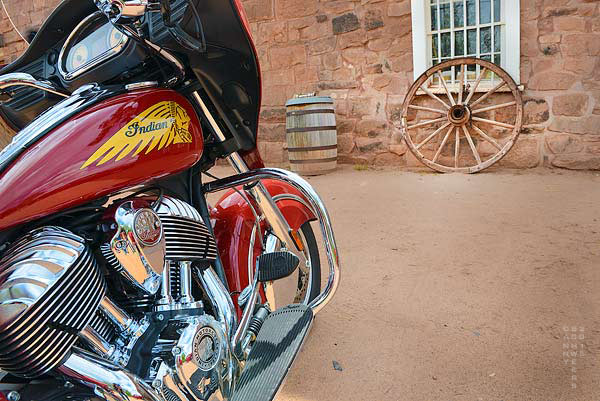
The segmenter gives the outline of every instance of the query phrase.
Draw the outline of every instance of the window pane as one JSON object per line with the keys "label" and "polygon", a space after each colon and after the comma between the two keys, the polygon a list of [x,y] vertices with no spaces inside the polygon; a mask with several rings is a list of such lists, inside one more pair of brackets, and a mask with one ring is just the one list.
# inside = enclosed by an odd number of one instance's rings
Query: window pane
{"label": "window pane", "polygon": [[499,66],[501,66],[501,54],[495,54],[494,57],[494,63]]}
{"label": "window pane", "polygon": [[454,6],[454,25],[456,28],[463,27],[464,25],[464,1],[462,0],[458,0],[460,1],[455,1]]}
{"label": "window pane", "polygon": [[450,4],[451,3],[447,2],[446,3],[440,4],[440,23],[441,29],[448,29],[451,27],[450,16],[451,18],[450,11]]}
{"label": "window pane", "polygon": [[467,11],[467,24],[468,26],[472,26],[476,25],[476,0],[468,0],[466,1]]}
{"label": "window pane", "polygon": [[467,65],[467,80],[472,81],[476,80],[477,76],[477,65],[473,64],[469,64],[471,65]]}
{"label": "window pane", "polygon": [[455,56],[464,56],[465,54],[464,49],[464,31],[456,31],[455,34]]}
{"label": "window pane", "polygon": [[501,32],[501,26],[495,26],[494,29],[494,52],[501,52],[501,39],[502,41]]}
{"label": "window pane", "polygon": [[480,53],[490,53],[491,51],[491,28],[487,27],[488,28],[481,28],[480,31]]}
{"label": "window pane", "polygon": [[501,20],[501,0],[494,0],[494,21],[496,22],[500,22]]}
{"label": "window pane", "polygon": [[479,9],[480,15],[480,23],[485,24],[490,23],[491,21],[491,0],[479,0],[480,2],[480,11]]}
{"label": "window pane", "polygon": [[436,4],[432,4],[431,7],[431,29],[432,31],[436,31],[438,29],[437,24],[438,17],[437,14],[437,6]]}
{"label": "window pane", "polygon": [[436,34],[434,34],[432,40],[432,58],[435,59],[439,57],[438,50],[438,35]]}
{"label": "window pane", "polygon": [[445,33],[441,34],[441,53],[442,57],[452,57],[451,50],[451,33],[447,32],[449,33]]}
{"label": "window pane", "polygon": [[468,30],[467,37],[467,51],[468,55],[476,55],[477,53],[477,30],[475,29],[470,29],[472,30]]}

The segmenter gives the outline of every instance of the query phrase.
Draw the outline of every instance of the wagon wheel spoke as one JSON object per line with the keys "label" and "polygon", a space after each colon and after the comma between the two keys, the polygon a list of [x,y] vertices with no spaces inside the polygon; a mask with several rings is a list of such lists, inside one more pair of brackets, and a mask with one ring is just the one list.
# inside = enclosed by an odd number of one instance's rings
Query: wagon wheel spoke
{"label": "wagon wheel spoke", "polygon": [[440,118],[432,120],[425,121],[411,126],[408,126],[407,129],[413,129],[423,127],[440,122],[446,121],[446,117],[442,117],[444,118]]}
{"label": "wagon wheel spoke", "polygon": [[442,104],[446,109],[450,109],[450,106],[445,102],[426,88],[425,86],[422,86],[419,88],[429,96]]}
{"label": "wagon wheel spoke", "polygon": [[514,129],[516,127],[513,125],[493,120],[485,119],[477,117],[473,117],[472,120],[480,122],[498,126],[506,128]]}
{"label": "wagon wheel spoke", "polygon": [[426,138],[425,140],[416,146],[417,151],[418,150],[426,144],[430,142],[430,141],[444,129],[450,125],[450,123],[446,123],[443,125]]}
{"label": "wagon wheel spoke", "polygon": [[452,106],[456,105],[456,103],[446,84],[445,80],[441,72],[439,71],[437,71],[438,78],[439,78],[444,89],[450,101]]}
{"label": "wagon wheel spoke", "polygon": [[454,156],[455,160],[455,166],[453,167],[457,168],[459,167],[459,163],[460,145],[460,133],[458,129],[456,129],[455,132],[455,152]]}
{"label": "wagon wheel spoke", "polygon": [[432,160],[433,163],[435,163],[439,157],[445,145],[448,140],[451,133],[454,129],[454,127],[450,127],[450,128],[444,137],[442,142],[435,155],[433,159]]}
{"label": "wagon wheel spoke", "polygon": [[464,88],[465,66],[466,68],[465,64],[461,64],[460,73],[459,91],[458,96],[458,104],[462,104]]}
{"label": "wagon wheel spoke", "polygon": [[468,104],[471,99],[475,93],[483,77],[487,72],[487,68],[483,68],[480,74],[472,88],[466,100],[465,99],[465,104]]}
{"label": "wagon wheel spoke", "polygon": [[470,105],[471,107],[472,108],[482,102],[494,93],[501,88],[507,84],[505,83],[507,82],[503,81],[500,83]]}
{"label": "wagon wheel spoke", "polygon": [[494,147],[500,151],[502,150],[502,147],[496,140],[489,136],[475,124],[472,124],[472,126],[483,139],[494,146]]}
{"label": "wagon wheel spoke", "polygon": [[462,129],[466,137],[473,154],[476,160],[478,165],[482,163],[481,157],[480,156],[475,146],[471,136],[469,133],[468,128],[464,125],[463,124]]}
{"label": "wagon wheel spoke", "polygon": [[480,109],[474,110],[473,109],[472,114],[477,114],[495,110],[512,106],[516,105],[517,104],[516,100],[511,102],[505,103]]}
{"label": "wagon wheel spoke", "polygon": [[441,110],[432,108],[414,105],[409,105],[408,107],[412,109],[424,111],[428,111],[433,112],[444,115],[446,114],[446,111]]}

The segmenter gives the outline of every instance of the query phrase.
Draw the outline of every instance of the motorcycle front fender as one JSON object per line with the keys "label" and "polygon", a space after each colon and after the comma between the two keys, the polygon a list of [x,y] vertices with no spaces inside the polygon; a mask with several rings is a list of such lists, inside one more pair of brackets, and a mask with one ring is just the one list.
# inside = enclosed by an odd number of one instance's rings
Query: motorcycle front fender
{"label": "motorcycle front fender", "polygon": [[[256,220],[251,208],[243,197],[234,190],[228,190],[213,207],[211,211],[211,222],[220,256],[224,269],[231,295],[239,316],[241,312],[237,302],[238,295],[249,283],[251,274],[249,269],[254,269],[256,259],[261,253],[260,237],[255,230]],[[276,180],[264,180],[262,183],[274,200],[292,230],[297,230],[306,222],[316,219],[304,197],[295,189],[287,183]],[[264,233],[266,227],[264,220],[261,224],[261,232]],[[238,191],[243,192],[241,186]]]}

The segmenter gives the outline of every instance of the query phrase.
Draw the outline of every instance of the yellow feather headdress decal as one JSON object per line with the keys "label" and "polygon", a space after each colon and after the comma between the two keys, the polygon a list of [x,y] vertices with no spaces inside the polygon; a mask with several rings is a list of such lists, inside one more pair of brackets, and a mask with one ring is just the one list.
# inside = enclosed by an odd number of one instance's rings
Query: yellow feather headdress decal
{"label": "yellow feather headdress decal", "polygon": [[103,144],[81,167],[81,170],[95,163],[99,166],[114,159],[118,161],[129,155],[136,156],[145,150],[146,155],[155,149],[159,150],[176,143],[192,143],[192,137],[189,130],[190,117],[184,109],[174,101],[163,101],[147,109],[122,128]]}

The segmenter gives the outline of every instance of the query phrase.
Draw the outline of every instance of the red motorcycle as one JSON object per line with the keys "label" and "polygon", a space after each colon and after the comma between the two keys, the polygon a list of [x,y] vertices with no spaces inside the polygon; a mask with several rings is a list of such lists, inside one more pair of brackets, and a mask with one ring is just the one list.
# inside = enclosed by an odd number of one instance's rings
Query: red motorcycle
{"label": "red motorcycle", "polygon": [[[339,283],[339,261],[331,223],[323,202],[306,181],[286,170],[265,168],[256,147],[261,93],[259,65],[240,0],[64,0],[48,18],[21,57],[0,72],[1,118],[18,133],[0,156],[0,397],[13,401],[103,398],[110,401],[171,401],[206,400],[213,396],[229,400],[273,400],[310,329],[315,314],[331,300]],[[221,158],[226,158],[237,174],[203,183],[202,176]],[[319,248],[311,224],[320,226],[329,275],[322,287]],[[217,203],[209,207],[206,195],[226,191]],[[277,285],[286,280],[292,284],[283,296]]]}

